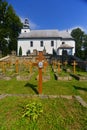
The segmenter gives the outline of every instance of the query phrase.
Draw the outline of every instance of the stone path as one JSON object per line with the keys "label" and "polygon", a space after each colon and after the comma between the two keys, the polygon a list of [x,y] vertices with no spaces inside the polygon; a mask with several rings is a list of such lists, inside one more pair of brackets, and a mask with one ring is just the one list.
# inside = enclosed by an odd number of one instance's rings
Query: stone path
{"label": "stone path", "polygon": [[87,103],[79,96],[75,96],[61,95],[41,95],[43,94],[39,95],[35,95],[25,94],[1,94],[0,97],[0,99],[2,99],[6,97],[23,97],[36,98],[34,97],[38,98],[38,97],[42,99],[46,99],[44,98],[48,99],[61,98],[70,99],[68,100],[75,98],[83,107],[87,107]]}

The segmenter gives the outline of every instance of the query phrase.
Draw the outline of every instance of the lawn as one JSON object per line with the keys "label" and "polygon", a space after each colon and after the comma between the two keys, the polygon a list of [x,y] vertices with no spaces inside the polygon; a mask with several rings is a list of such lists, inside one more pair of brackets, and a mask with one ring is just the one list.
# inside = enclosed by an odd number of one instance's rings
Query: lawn
{"label": "lawn", "polygon": [[[27,98],[13,97],[7,97],[9,98],[5,98],[0,101],[0,130],[18,130],[18,129],[22,130],[26,129],[24,130],[86,130],[87,128],[87,109],[82,107],[75,99],[70,100],[64,99],[40,99],[36,98],[31,99],[26,97]],[[41,103],[42,105],[43,112],[38,118],[36,121],[31,121],[29,118],[25,117],[24,118],[22,117],[23,113],[23,108],[26,104],[30,104],[32,102]]]}
{"label": "lawn", "polygon": [[[85,108],[78,103],[74,98],[69,100],[60,98],[52,99],[48,99],[42,98],[44,99],[36,98],[31,98],[25,97],[27,98],[19,97],[5,97],[7,98],[0,99],[0,113],[1,111],[0,118],[0,130],[18,130],[18,129],[22,130],[26,129],[24,130],[86,130],[87,128],[87,108]],[[50,80],[46,81],[48,82],[43,82],[43,93],[41,94],[48,95],[80,95],[87,103],[87,81],[80,81],[73,79],[70,81],[59,81],[55,80],[54,75],[54,74],[51,68],[49,68],[47,73],[51,74],[50,75]],[[37,72],[35,72],[31,79],[28,81],[17,81],[17,79],[15,77],[8,81],[4,80],[0,80],[0,94],[33,94],[31,95],[37,94],[38,90],[37,84],[38,86],[38,81],[36,80]],[[38,104],[39,101],[42,104],[43,112],[40,116],[36,122],[32,122],[30,119],[26,118],[22,118],[23,112],[23,106],[24,108],[26,104],[30,104],[31,102],[35,102]]]}

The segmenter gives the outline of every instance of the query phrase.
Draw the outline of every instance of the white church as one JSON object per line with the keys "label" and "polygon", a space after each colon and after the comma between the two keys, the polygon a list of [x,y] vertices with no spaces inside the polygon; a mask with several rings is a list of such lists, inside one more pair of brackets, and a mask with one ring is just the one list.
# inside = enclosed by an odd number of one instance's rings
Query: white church
{"label": "white church", "polygon": [[68,31],[64,31],[52,30],[31,30],[29,26],[29,22],[28,19],[25,19],[23,26],[23,29],[22,27],[21,32],[18,38],[17,50],[17,54],[19,57],[19,51],[21,46],[22,52],[22,56],[26,56],[28,54],[33,54],[34,49],[35,50],[39,51],[43,51],[45,49],[47,54],[53,54],[53,50],[55,51],[57,55],[62,55],[64,51],[65,52],[69,55],[74,55],[75,53],[75,43],[74,39],[73,39]]}

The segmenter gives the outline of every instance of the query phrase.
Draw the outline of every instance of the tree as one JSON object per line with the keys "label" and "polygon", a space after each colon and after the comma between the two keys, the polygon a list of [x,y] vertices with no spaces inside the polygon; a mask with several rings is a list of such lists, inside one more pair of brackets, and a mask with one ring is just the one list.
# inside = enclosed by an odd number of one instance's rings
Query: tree
{"label": "tree", "polygon": [[84,59],[87,59],[87,34],[85,34],[83,38],[83,43],[84,55]]}
{"label": "tree", "polygon": [[84,32],[79,28],[72,30],[71,35],[75,40],[76,44],[76,56],[80,58],[81,58],[81,49],[83,45],[83,42]]}
{"label": "tree", "polygon": [[[0,0],[0,50],[2,51],[3,55],[5,55],[9,53],[11,53],[12,50],[15,50],[16,52],[17,48],[17,38],[23,25],[22,24],[19,18],[16,14],[11,4],[10,6],[5,0]],[[10,40],[9,41],[9,42],[4,39],[7,38],[8,36]],[[5,51],[8,50],[7,52]]]}
{"label": "tree", "polygon": [[19,52],[19,56],[22,56],[22,49],[20,45]]}

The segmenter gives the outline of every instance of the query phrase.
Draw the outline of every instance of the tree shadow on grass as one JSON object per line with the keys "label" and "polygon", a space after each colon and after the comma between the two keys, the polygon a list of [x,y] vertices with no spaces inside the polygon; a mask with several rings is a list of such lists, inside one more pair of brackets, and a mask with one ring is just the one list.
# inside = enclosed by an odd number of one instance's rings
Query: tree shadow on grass
{"label": "tree shadow on grass", "polygon": [[87,91],[87,88],[83,88],[78,86],[74,86],[75,89],[80,90]]}
{"label": "tree shadow on grass", "polygon": [[26,82],[25,87],[30,87],[37,95],[38,93],[37,88],[36,90],[37,85],[29,84],[31,83],[27,83]]}

